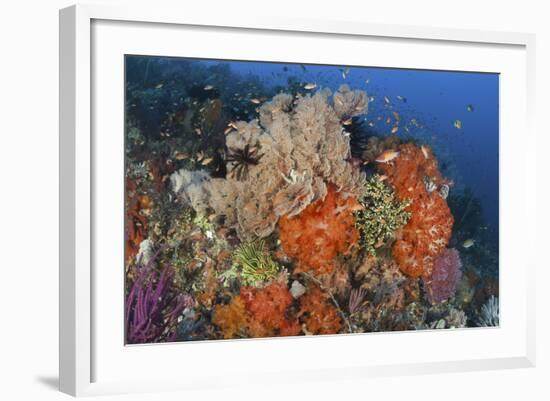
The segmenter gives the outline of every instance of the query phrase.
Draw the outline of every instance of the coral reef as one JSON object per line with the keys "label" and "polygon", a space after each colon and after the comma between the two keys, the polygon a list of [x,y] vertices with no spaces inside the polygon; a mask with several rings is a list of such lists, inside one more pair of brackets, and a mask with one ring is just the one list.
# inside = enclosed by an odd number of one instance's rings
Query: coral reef
{"label": "coral reef", "polygon": [[434,260],[446,247],[452,234],[453,218],[445,199],[436,191],[429,192],[424,181],[426,176],[437,187],[448,184],[440,174],[437,161],[429,147],[424,145],[420,148],[412,144],[404,144],[399,147],[399,155],[395,160],[389,163],[380,163],[379,168],[388,176],[388,181],[395,191],[399,200],[411,199],[411,203],[406,210],[412,215],[406,225],[401,229],[393,248],[393,254],[403,272],[412,277],[430,276]]}
{"label": "coral reef", "polygon": [[394,199],[393,191],[385,185],[379,175],[374,175],[367,180],[365,192],[359,201],[363,207],[361,210],[355,212],[356,220],[356,226],[361,234],[361,244],[367,251],[370,255],[375,255],[376,249],[381,247],[388,241],[394,237],[394,233],[408,221],[411,214],[405,210],[410,205],[410,201],[406,200],[399,202]]}
{"label": "coral reef", "polygon": [[283,216],[279,223],[279,235],[284,252],[298,263],[297,271],[316,271],[320,273],[331,272],[334,268],[333,259],[340,254],[348,254],[353,246],[359,240],[359,234],[355,227],[354,211],[362,206],[351,196],[345,198],[334,185],[329,185],[326,197],[311,204],[297,216],[291,217]]}
{"label": "coral reef", "polygon": [[[232,71],[227,63],[128,56],[126,93],[125,304],[126,342],[136,343],[455,328],[498,325],[498,230],[490,230],[477,188],[470,190],[458,171],[454,153],[445,147],[445,137],[421,120],[430,115],[413,115],[416,105],[400,95],[381,93],[381,85],[369,85],[369,94],[337,83],[303,65],[277,65],[270,76],[287,78],[272,82]],[[365,87],[370,79],[357,68],[342,66],[336,76]],[[442,173],[458,181],[456,187]]]}
{"label": "coral reef", "polygon": [[423,279],[427,300],[432,304],[445,301],[454,295],[461,277],[461,271],[462,265],[458,251],[454,249],[446,249],[434,259],[433,267],[430,277],[424,276]]}

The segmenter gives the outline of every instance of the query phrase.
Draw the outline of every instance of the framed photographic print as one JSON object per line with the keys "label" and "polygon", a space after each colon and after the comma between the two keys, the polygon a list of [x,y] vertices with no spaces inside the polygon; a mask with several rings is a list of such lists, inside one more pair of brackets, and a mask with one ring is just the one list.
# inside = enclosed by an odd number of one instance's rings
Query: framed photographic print
{"label": "framed photographic print", "polygon": [[259,383],[349,377],[359,380],[378,375],[532,366],[534,362],[533,265],[530,236],[534,226],[532,101],[534,39],[531,35],[270,18],[245,19],[222,16],[96,6],[75,6],[61,11],[60,22],[60,178],[61,182],[60,343],[60,390],[75,395],[240,385],[252,379]]}

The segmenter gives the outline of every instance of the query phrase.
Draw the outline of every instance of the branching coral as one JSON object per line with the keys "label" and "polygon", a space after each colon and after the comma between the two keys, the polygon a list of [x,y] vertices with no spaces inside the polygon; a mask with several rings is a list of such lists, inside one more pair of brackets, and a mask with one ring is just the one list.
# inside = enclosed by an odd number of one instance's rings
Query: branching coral
{"label": "branching coral", "polygon": [[345,85],[334,96],[332,106],[329,101],[330,91],[325,90],[293,100],[292,96],[285,94],[276,95],[270,102],[264,103],[259,110],[259,121],[231,123],[235,129],[226,136],[226,145],[229,150],[227,171],[235,171],[224,179],[219,178],[206,180],[201,184],[201,189],[198,193],[193,185],[188,185],[187,173],[181,171],[172,176],[173,189],[194,205],[201,206],[206,203],[219,215],[225,216],[226,225],[235,227],[242,241],[265,237],[271,234],[282,216],[296,216],[312,203],[324,198],[327,192],[327,182],[333,183],[344,198],[351,196],[357,198],[363,191],[366,176],[349,162],[350,156],[349,138],[343,130],[342,121],[343,116],[354,116],[366,112],[368,103],[366,93],[359,91],[351,91]]}
{"label": "branching coral", "polygon": [[126,341],[131,344],[171,341],[175,339],[178,318],[184,309],[193,305],[193,299],[186,294],[176,295],[172,294],[171,284],[174,277],[174,269],[167,267],[163,268],[160,275],[148,265],[140,268],[137,273],[126,300]]}
{"label": "branching coral", "polygon": [[301,213],[297,216],[291,217],[283,216],[279,223],[279,235],[284,252],[298,263],[298,271],[308,271],[312,270],[321,273],[332,271],[334,267],[333,259],[340,254],[348,254],[353,246],[359,240],[359,234],[354,225],[355,221],[353,212],[361,206],[353,197],[346,197],[336,189],[335,185],[329,185],[327,194],[324,200],[319,200],[311,204]]}
{"label": "branching coral", "polygon": [[411,215],[405,209],[410,205],[410,201],[406,200],[399,202],[394,199],[393,191],[385,185],[379,176],[376,175],[368,179],[365,192],[360,201],[364,209],[355,212],[356,218],[356,226],[361,234],[361,245],[366,249],[369,254],[374,255],[376,250],[389,240],[393,238],[395,231],[406,223]]}
{"label": "branching coral", "polygon": [[342,328],[342,320],[338,311],[330,302],[326,296],[319,287],[313,287],[306,292],[300,299],[300,307],[298,315],[303,322],[308,333],[313,334],[337,334]]}
{"label": "branching coral", "polygon": [[461,277],[461,269],[462,265],[458,251],[455,249],[445,249],[442,253],[435,258],[431,275],[428,277],[423,277],[425,291],[428,301],[432,304],[442,302],[453,296],[455,292]]}
{"label": "branching coral", "polygon": [[411,199],[412,203],[406,210],[412,214],[409,220],[402,230],[399,237],[393,247],[393,254],[403,272],[412,277],[430,276],[434,258],[446,248],[451,235],[453,223],[453,217],[445,199],[436,191],[429,192],[424,181],[427,176],[432,184],[438,186],[447,184],[439,172],[437,163],[430,148],[424,146],[420,148],[412,144],[404,144],[399,147],[399,156],[390,163],[379,164],[380,169],[388,176],[388,181],[394,189],[399,200]]}

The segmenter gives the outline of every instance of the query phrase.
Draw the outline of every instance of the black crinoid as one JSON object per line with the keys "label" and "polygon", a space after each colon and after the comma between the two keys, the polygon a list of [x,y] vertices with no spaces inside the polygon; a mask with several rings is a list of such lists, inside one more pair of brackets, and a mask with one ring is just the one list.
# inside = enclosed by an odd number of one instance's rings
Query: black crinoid
{"label": "black crinoid", "polygon": [[350,144],[351,152],[353,157],[360,157],[363,151],[367,148],[368,144],[368,139],[376,133],[368,126],[363,118],[353,117],[351,124],[347,125],[345,129],[350,135]]}
{"label": "black crinoid", "polygon": [[263,154],[259,154],[259,147],[252,147],[248,144],[242,149],[229,148],[225,161],[231,164],[229,171],[230,176],[240,181],[246,180],[248,178],[249,170],[249,166],[253,165],[257,165],[263,156]]}

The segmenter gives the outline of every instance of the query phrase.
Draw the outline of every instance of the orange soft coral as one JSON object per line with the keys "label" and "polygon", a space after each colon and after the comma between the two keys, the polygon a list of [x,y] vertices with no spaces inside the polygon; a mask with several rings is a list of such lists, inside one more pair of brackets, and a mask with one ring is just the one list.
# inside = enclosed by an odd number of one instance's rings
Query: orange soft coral
{"label": "orange soft coral", "polygon": [[298,263],[298,271],[316,271],[320,273],[329,272],[333,269],[333,259],[339,254],[348,254],[353,245],[357,243],[359,235],[354,225],[355,220],[352,212],[360,207],[356,199],[350,196],[346,197],[339,193],[334,185],[329,184],[326,197],[309,205],[298,215],[290,218],[286,216],[282,217],[279,222],[279,231],[282,247],[286,254]]}
{"label": "orange soft coral", "polygon": [[239,296],[235,296],[228,305],[215,305],[212,322],[222,330],[224,339],[228,339],[238,337],[244,333],[249,323],[249,317],[246,310],[244,300]]}
{"label": "orange soft coral", "polygon": [[[390,163],[380,164],[379,168],[384,172],[400,200],[409,199],[413,201],[407,209],[411,214],[411,218],[401,231],[393,247],[393,254],[401,269],[404,273],[412,277],[429,276],[433,265],[433,259],[445,249],[450,239],[454,220],[446,201],[435,188],[448,184],[440,174],[437,162],[430,148],[426,146],[418,147],[412,144],[404,144],[399,147],[399,156]],[[430,192],[426,189],[428,181],[434,190]]]}
{"label": "orange soft coral", "polygon": [[307,292],[300,299],[300,309],[298,315],[304,323],[307,331],[312,334],[336,334],[342,329],[342,322],[338,310],[334,307],[323,293],[319,287],[314,287]]}
{"label": "orange soft coral", "polygon": [[298,323],[294,320],[289,319],[286,315],[287,310],[292,303],[293,299],[285,283],[277,282],[273,282],[264,288],[246,287],[241,288],[241,298],[245,301],[246,308],[250,315],[249,333],[251,337],[286,336],[290,336],[299,334],[301,329]]}

